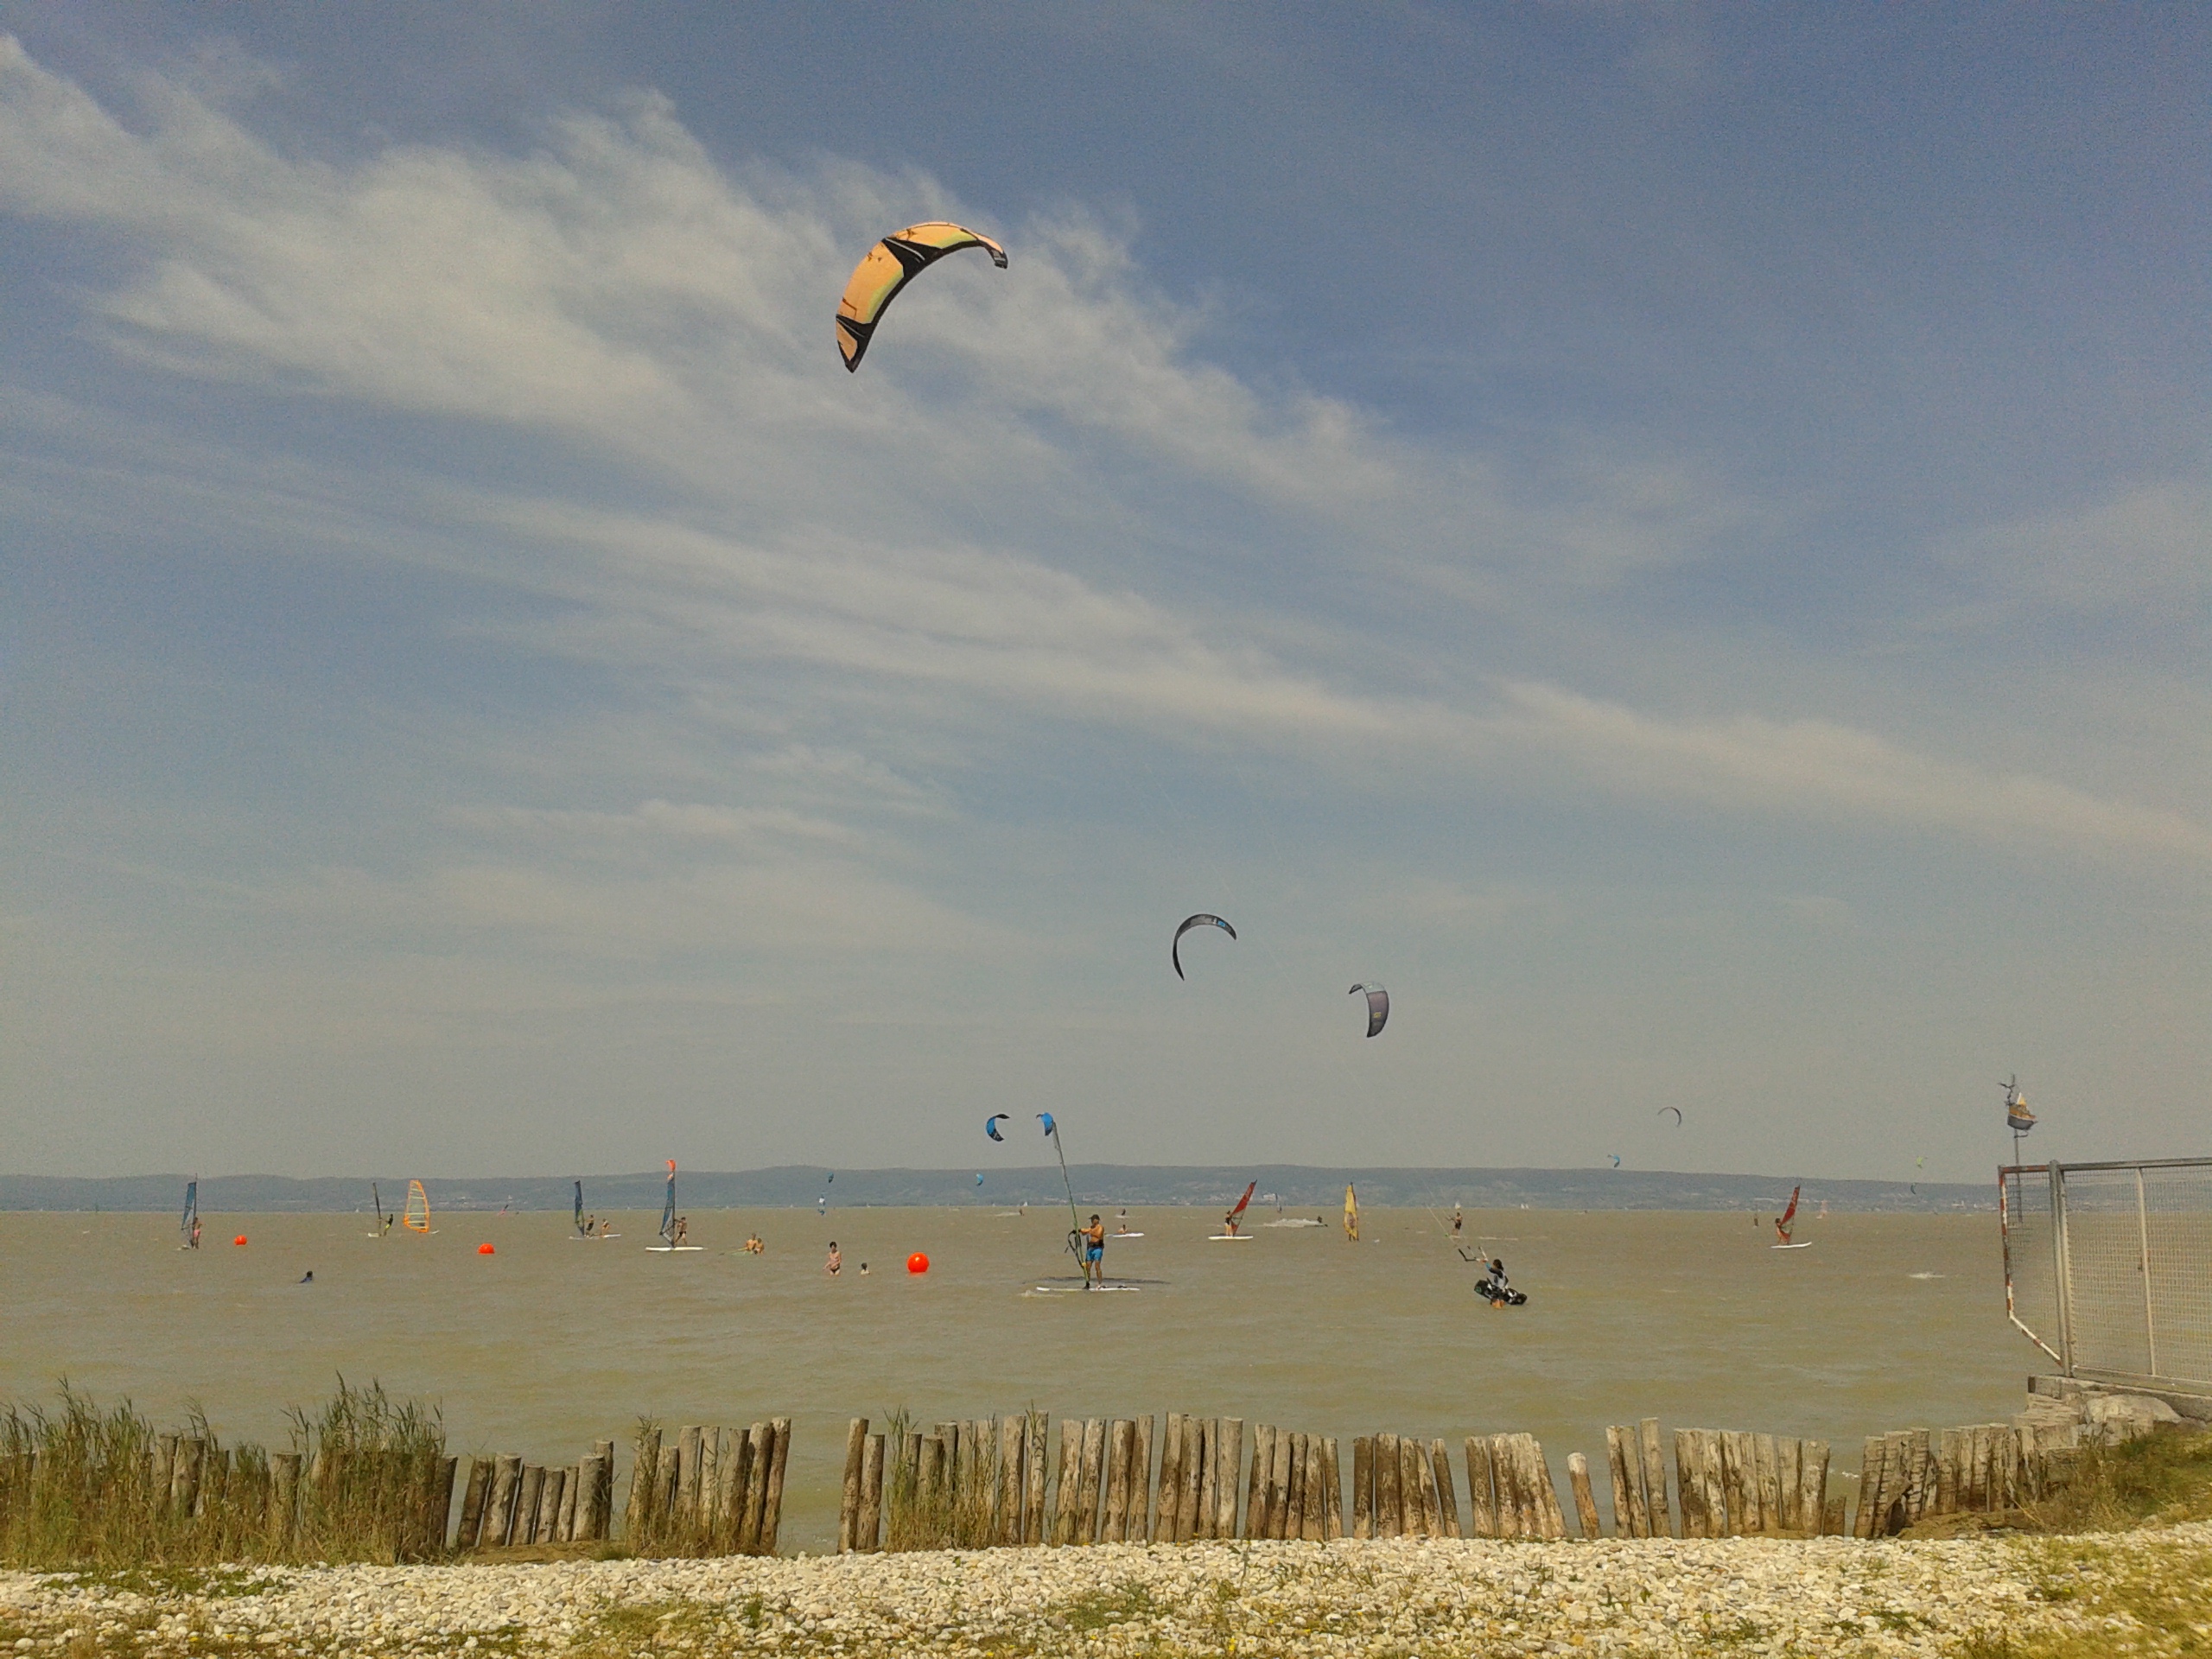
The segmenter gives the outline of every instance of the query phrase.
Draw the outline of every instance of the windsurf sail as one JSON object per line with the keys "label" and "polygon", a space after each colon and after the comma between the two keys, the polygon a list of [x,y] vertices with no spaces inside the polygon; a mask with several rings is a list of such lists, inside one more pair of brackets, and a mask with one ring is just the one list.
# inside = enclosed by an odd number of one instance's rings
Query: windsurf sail
{"label": "windsurf sail", "polygon": [[420,1179],[412,1179],[410,1184],[403,1224],[408,1230],[426,1235],[432,1230],[430,1212],[426,1193]]}
{"label": "windsurf sail", "polygon": [[181,1237],[184,1248],[196,1248],[199,1216],[197,1196],[197,1181],[195,1177],[187,1182],[181,1219]]}
{"label": "windsurf sail", "polygon": [[1347,1238],[1356,1242],[1358,1237],[1358,1211],[1354,1185],[1348,1182],[1344,1196],[1343,1224]]}
{"label": "windsurf sail", "polygon": [[1781,1243],[1787,1244],[1790,1243],[1794,1219],[1798,1205],[1801,1187],[1794,1187],[1791,1198],[1783,1214],[1775,1224]]}
{"label": "windsurf sail", "polygon": [[676,1183],[677,1166],[676,1160],[666,1160],[667,1172],[664,1212],[659,1229],[659,1235],[666,1243],[673,1244],[676,1223]]}
{"label": "windsurf sail", "polygon": [[379,1184],[372,1180],[372,1211],[376,1216],[378,1235],[388,1233],[394,1220],[393,1217],[382,1210]]}
{"label": "windsurf sail", "polygon": [[582,1236],[585,1234],[582,1191],[580,1179],[575,1181],[573,1209],[573,1220],[578,1234]]}
{"label": "windsurf sail", "polygon": [[1232,1223],[1242,1216],[1249,1205],[1256,1188],[1256,1179],[1249,1184],[1243,1194],[1229,1213],[1227,1219]]}

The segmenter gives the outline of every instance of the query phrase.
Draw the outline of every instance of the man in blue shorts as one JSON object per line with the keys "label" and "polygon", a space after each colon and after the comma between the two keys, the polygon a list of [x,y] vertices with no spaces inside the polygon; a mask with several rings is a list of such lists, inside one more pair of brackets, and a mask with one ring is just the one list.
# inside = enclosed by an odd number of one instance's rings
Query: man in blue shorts
{"label": "man in blue shorts", "polygon": [[1103,1282],[1103,1261],[1105,1231],[1101,1217],[1095,1212],[1090,1219],[1089,1225],[1081,1230],[1085,1289],[1091,1288],[1094,1268],[1099,1284]]}

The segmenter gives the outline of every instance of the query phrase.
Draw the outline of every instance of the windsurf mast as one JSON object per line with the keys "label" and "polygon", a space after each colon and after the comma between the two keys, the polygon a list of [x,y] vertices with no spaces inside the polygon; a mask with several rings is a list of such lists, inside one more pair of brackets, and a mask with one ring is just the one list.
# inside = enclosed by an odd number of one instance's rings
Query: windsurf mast
{"label": "windsurf mast", "polygon": [[664,1211],[658,1235],[666,1242],[672,1245],[675,1233],[677,1163],[673,1159],[666,1160],[667,1173]]}
{"label": "windsurf mast", "polygon": [[1067,1167],[1064,1149],[1053,1114],[1043,1112],[1037,1115],[1047,1138],[1053,1142],[1064,1178],[1064,1186],[1070,1208],[1071,1235],[1080,1231],[1081,1225],[1072,1193],[1071,1182]]}

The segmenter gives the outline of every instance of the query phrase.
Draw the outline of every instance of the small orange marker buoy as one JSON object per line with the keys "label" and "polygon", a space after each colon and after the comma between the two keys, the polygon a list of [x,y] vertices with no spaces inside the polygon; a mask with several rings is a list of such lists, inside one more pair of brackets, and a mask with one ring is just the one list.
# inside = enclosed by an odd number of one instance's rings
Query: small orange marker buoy
{"label": "small orange marker buoy", "polygon": [[909,1256],[906,1265],[909,1274],[917,1275],[926,1274],[930,1267],[930,1261],[926,1255],[918,1251]]}
{"label": "small orange marker buoy", "polygon": [[247,1236],[242,1234],[235,1236],[233,1240],[234,1246],[244,1246],[247,1244]]}
{"label": "small orange marker buoy", "polygon": [[480,1244],[478,1253],[484,1255],[496,1255],[495,1247],[489,1241]]}

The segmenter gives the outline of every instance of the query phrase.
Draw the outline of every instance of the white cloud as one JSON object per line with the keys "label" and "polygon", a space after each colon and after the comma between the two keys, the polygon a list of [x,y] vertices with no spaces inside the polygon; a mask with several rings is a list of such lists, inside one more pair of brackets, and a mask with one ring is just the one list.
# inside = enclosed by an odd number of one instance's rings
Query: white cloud
{"label": "white cloud", "polygon": [[1949,561],[1977,569],[1996,591],[2043,604],[2075,611],[2141,612],[2150,607],[2192,609],[2201,621],[2212,592],[2212,486],[2194,479],[2177,479],[2139,486],[2086,507],[1953,537],[1939,549]]}

